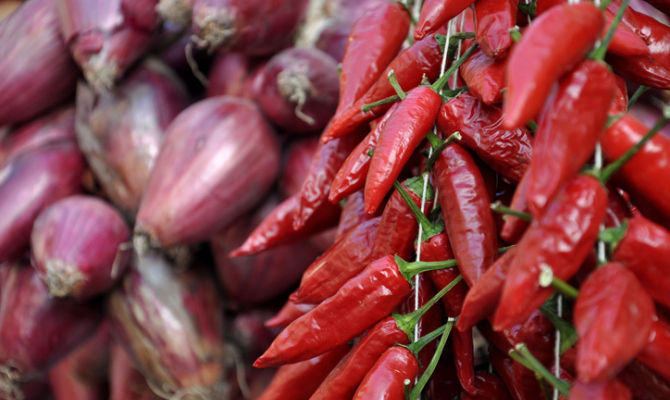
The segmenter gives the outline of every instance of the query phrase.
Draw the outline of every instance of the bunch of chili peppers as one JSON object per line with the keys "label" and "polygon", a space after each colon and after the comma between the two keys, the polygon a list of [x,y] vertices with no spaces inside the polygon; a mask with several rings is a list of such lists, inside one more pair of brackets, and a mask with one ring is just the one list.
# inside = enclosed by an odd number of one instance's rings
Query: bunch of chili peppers
{"label": "bunch of chili peppers", "polygon": [[[333,226],[334,206],[342,208],[336,242],[306,270],[299,285],[273,323],[286,326],[254,366],[281,368],[261,399],[400,399],[404,398],[521,399],[565,398],[580,399],[664,398],[670,383],[670,211],[670,138],[657,134],[670,116],[666,105],[653,128],[642,123],[628,110],[637,101],[657,102],[663,89],[670,89],[670,27],[629,6],[627,0],[602,1],[427,0],[420,4],[390,1],[370,11],[354,24],[345,49],[340,76],[340,104],[324,131],[301,191],[268,217],[233,255],[253,254]],[[484,340],[484,356],[476,354],[473,336]],[[670,1],[649,2],[667,12]]]}

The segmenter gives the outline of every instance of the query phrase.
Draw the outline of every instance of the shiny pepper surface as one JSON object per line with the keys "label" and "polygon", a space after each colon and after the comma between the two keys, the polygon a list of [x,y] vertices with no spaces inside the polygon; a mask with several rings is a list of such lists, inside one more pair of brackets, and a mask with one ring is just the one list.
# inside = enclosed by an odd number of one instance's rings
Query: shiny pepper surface
{"label": "shiny pepper surface", "polygon": [[414,355],[406,347],[392,347],[381,356],[361,383],[353,398],[355,400],[381,399],[390,400],[405,400],[404,380],[408,379],[412,382],[418,373],[418,363]]}

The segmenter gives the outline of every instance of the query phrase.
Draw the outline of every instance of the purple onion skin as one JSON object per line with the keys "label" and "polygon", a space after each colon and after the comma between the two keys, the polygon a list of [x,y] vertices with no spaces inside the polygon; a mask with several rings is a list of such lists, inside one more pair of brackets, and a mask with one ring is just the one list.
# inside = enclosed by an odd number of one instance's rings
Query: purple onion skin
{"label": "purple onion skin", "polygon": [[306,10],[307,0],[193,0],[193,19],[192,30],[197,37],[196,42],[200,47],[205,47],[211,50],[222,48],[226,50],[242,52],[249,55],[258,56],[270,55],[290,45],[294,33]]}
{"label": "purple onion skin", "polygon": [[8,136],[4,140],[0,141],[0,167],[19,155],[55,142],[64,141],[75,141],[74,116],[74,107],[66,107],[54,111],[17,128]]}
{"label": "purple onion skin", "polygon": [[113,343],[111,350],[109,378],[110,393],[109,400],[157,400],[161,398],[156,396],[150,389],[141,373],[135,368],[130,358],[124,349],[118,343]]}
{"label": "purple onion skin", "polygon": [[73,94],[78,74],[77,68],[70,56],[62,39],[54,0],[29,0],[8,17],[0,22],[0,96],[0,126],[29,120],[47,109],[64,101]]}
{"label": "purple onion skin", "polygon": [[158,20],[155,10],[151,5],[155,6],[157,0],[134,0],[135,3],[122,0],[56,0],[64,39],[68,46],[73,57],[82,70],[87,81],[99,92],[109,89],[140,56],[144,54],[151,42]]}
{"label": "purple onion skin", "polygon": [[238,306],[251,306],[263,303],[287,291],[298,282],[303,272],[318,255],[319,251],[308,243],[304,241],[278,246],[254,255],[231,258],[227,255],[241,245],[249,234],[277,204],[276,199],[270,199],[255,214],[242,217],[222,233],[212,238],[211,243],[218,275],[229,299]]}
{"label": "purple onion skin", "polygon": [[164,247],[195,242],[207,239],[223,229],[236,218],[248,210],[265,195],[275,179],[279,166],[279,149],[273,129],[266,123],[258,109],[248,100],[222,96],[203,100],[184,110],[173,122],[168,129],[139,208],[135,231],[148,234],[151,239]]}
{"label": "purple onion skin", "polygon": [[275,313],[267,309],[255,308],[238,314],[232,319],[231,328],[231,336],[241,351],[246,363],[250,364],[266,350],[282,328],[272,328],[264,326],[264,322],[272,317]]}
{"label": "purple onion skin", "polygon": [[34,269],[22,262],[11,264],[5,264],[1,268],[9,270],[2,276],[0,295],[0,384],[0,399],[4,395],[13,398],[9,393],[16,388],[17,382],[25,382],[41,376],[44,372],[95,332],[102,319],[102,309],[97,301],[82,303],[67,299],[55,299],[51,297]]}
{"label": "purple onion skin", "polygon": [[74,143],[70,142],[59,142],[26,153],[14,159],[0,170],[0,238],[0,263],[18,255],[28,246],[33,223],[42,209],[60,199],[79,192],[81,182],[85,167],[84,159]]}
{"label": "purple onion skin", "polygon": [[85,83],[78,86],[76,125],[78,142],[92,170],[107,196],[130,217],[134,217],[167,128],[172,121],[188,104],[188,96],[178,78],[166,67],[158,61],[152,60],[146,62],[136,70],[121,84],[115,90],[97,95]]}
{"label": "purple onion skin", "polygon": [[280,176],[279,187],[282,193],[286,198],[297,194],[301,191],[303,183],[306,177],[314,155],[319,145],[319,138],[309,138],[301,139],[291,144],[287,152],[281,177]]}
{"label": "purple onion skin", "polygon": [[252,62],[249,57],[242,53],[226,52],[220,52],[214,61],[209,74],[209,84],[207,88],[207,97],[224,96],[230,96],[251,99],[252,95],[247,89],[245,83],[248,77],[251,73],[251,66]]}
{"label": "purple onion skin", "polygon": [[39,274],[53,297],[73,297],[79,300],[84,300],[108,290],[124,272],[127,266],[128,254],[120,248],[122,244],[129,241],[130,233],[121,215],[112,207],[100,199],[90,196],[78,195],[59,200],[44,210],[34,222],[31,238],[32,257]]}
{"label": "purple onion skin", "polygon": [[264,112],[270,120],[290,133],[313,133],[321,130],[327,123],[334,113],[337,106],[339,87],[336,61],[331,56],[315,48],[291,48],[281,52],[273,57],[265,66],[263,70],[255,79],[253,88],[254,98]]}
{"label": "purple onion skin", "polygon": [[224,347],[223,338],[223,308],[211,278],[201,271],[190,270],[177,272],[158,256],[148,253],[140,258],[125,277],[120,287],[113,291],[109,298],[108,309],[111,316],[114,335],[133,359],[153,390],[163,398],[169,398],[177,392],[203,394],[202,398],[223,398],[220,393],[223,380]]}

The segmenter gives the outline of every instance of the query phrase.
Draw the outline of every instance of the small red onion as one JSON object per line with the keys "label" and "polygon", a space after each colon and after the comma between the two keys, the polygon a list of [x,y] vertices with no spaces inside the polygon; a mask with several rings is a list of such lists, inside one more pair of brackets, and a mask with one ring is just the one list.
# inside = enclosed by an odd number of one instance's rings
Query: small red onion
{"label": "small red onion", "polygon": [[0,166],[4,165],[12,159],[19,155],[54,142],[71,140],[69,141],[75,141],[74,116],[74,107],[66,107],[52,112],[34,120],[18,128],[14,131],[10,135],[0,142]]}
{"label": "small red onion", "polygon": [[79,191],[85,165],[83,157],[73,142],[59,142],[31,151],[15,158],[0,170],[0,238],[0,263],[20,254],[29,244],[33,223],[42,209],[56,201]]}
{"label": "small red onion", "polygon": [[122,285],[110,295],[108,308],[113,322],[112,326],[115,336],[131,356],[153,390],[162,398],[224,398],[223,377],[224,367],[223,308],[212,280],[206,273],[192,269],[182,272],[178,272],[155,254],[146,254],[140,258],[123,280]]}
{"label": "small red onion", "polygon": [[307,0],[193,0],[193,31],[196,36],[194,39],[199,46],[212,50],[222,48],[227,50],[238,51],[255,56],[268,55],[290,45],[292,37],[306,9]]}
{"label": "small red onion", "polygon": [[111,88],[116,80],[122,76],[128,67],[140,57],[148,47],[158,23],[158,17],[154,10],[157,0],[136,0],[132,2],[121,0],[57,0],[59,15],[64,38],[69,47],[73,57],[82,70],[87,81],[98,91]]}
{"label": "small red onion", "polygon": [[222,96],[228,96],[241,97],[251,99],[251,93],[245,90],[245,83],[247,78],[251,72],[251,61],[249,57],[242,53],[226,52],[221,52],[216,58],[209,73],[209,84],[207,87],[207,97]]}
{"label": "small red onion", "polygon": [[281,52],[273,57],[265,66],[260,75],[255,79],[253,88],[254,98],[271,121],[290,132],[301,133],[317,132],[323,128],[333,115],[337,106],[339,86],[339,81],[336,62],[332,57],[320,50],[313,48],[291,48]]}
{"label": "small red onion", "polygon": [[254,309],[249,311],[236,315],[231,324],[231,336],[241,350],[245,361],[250,364],[266,350],[280,331],[279,329],[266,327],[263,322],[272,316],[271,311],[260,309]]}
{"label": "small red onion", "polygon": [[50,296],[33,268],[20,262],[12,265],[5,264],[1,268],[8,270],[1,276],[0,285],[0,398],[21,398],[17,392],[19,383],[26,382],[39,376],[87,338],[94,333],[102,318],[102,311],[98,303],[81,303],[66,299],[55,299]]}
{"label": "small red onion", "polygon": [[156,60],[148,60],[113,91],[97,95],[83,83],[79,85],[77,95],[77,138],[91,168],[107,196],[130,216],[134,217],[167,128],[172,121],[187,105],[188,97],[181,83],[169,69]]}
{"label": "small red onion", "polygon": [[32,256],[36,267],[50,294],[56,297],[74,297],[80,300],[105,292],[116,282],[126,269],[128,260],[127,253],[121,247],[123,243],[128,242],[130,235],[129,230],[120,214],[108,204],[94,197],[81,195],[68,197],[56,202],[44,210],[35,221],[31,237]]}
{"label": "small red onion", "polygon": [[219,232],[263,197],[273,182],[279,168],[279,148],[272,128],[266,123],[258,109],[247,100],[223,96],[203,100],[184,110],[169,127],[140,205],[135,230],[139,233],[147,233],[152,240],[165,247],[204,240]]}
{"label": "small red onion", "polygon": [[131,359],[123,348],[118,343],[112,343],[111,350],[109,372],[110,395],[108,400],[154,400],[161,399],[152,392],[143,376],[134,366]]}
{"label": "small red onion", "polygon": [[47,109],[64,101],[74,92],[78,72],[62,40],[56,7],[53,0],[29,0],[8,17],[0,22],[0,96],[0,126],[28,120]]}
{"label": "small red onion", "polygon": [[319,144],[318,138],[308,138],[294,142],[288,149],[282,174],[280,180],[279,186],[284,196],[289,197],[300,192],[304,181],[306,177],[314,155]]}

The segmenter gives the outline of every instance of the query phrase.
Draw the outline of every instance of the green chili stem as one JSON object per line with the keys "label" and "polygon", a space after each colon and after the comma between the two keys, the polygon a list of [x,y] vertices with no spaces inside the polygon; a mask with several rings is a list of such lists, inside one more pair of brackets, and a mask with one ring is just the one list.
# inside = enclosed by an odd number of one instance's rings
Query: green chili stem
{"label": "green chili stem", "polygon": [[423,214],[419,208],[415,203],[402,185],[396,180],[393,185],[399,193],[403,199],[409,207],[418,223],[421,224],[423,231],[430,237],[440,233],[442,229],[429,221],[427,217]]}
{"label": "green chili stem", "polygon": [[601,10],[605,10],[612,1],[613,0],[602,0],[600,4],[600,8]]}
{"label": "green chili stem", "polygon": [[410,394],[410,400],[418,400],[425,386],[432,375],[440,359],[446,345],[449,335],[454,324],[454,320],[450,319],[443,331],[442,335],[435,352],[424,373],[419,379]]}
{"label": "green chili stem", "polygon": [[387,104],[392,103],[400,99],[400,97],[396,94],[380,100],[370,103],[366,104],[361,107],[362,112],[367,112],[377,107]]}
{"label": "green chili stem", "polygon": [[428,159],[424,168],[424,172],[430,171],[433,165],[441,153],[446,147],[452,143],[457,140],[461,140],[463,138],[459,132],[455,132],[449,136],[446,140],[441,143],[436,147],[434,145],[434,151]]}
{"label": "green chili stem", "polygon": [[[606,54],[607,49],[614,35],[616,29],[619,24],[628,5],[629,0],[623,0],[621,5],[618,10],[616,15],[609,28],[606,35],[598,48],[594,51],[592,53],[590,58],[597,61],[603,61]],[[605,10],[610,1],[604,0],[601,4],[601,9]]]}
{"label": "green chili stem", "polygon": [[509,355],[514,359],[540,376],[546,381],[559,390],[559,392],[565,396],[569,396],[570,384],[567,382],[555,376],[540,363],[530,352],[524,343],[518,343],[513,350],[510,350]]}
{"label": "green chili stem", "polygon": [[451,65],[439,79],[435,81],[431,87],[438,94],[446,84],[453,73],[457,71],[460,66],[475,50],[479,45],[475,42],[462,56]]}
{"label": "green chili stem", "polygon": [[649,89],[649,87],[644,85],[640,85],[628,101],[627,108],[630,109],[632,105],[636,103],[639,98]]}
{"label": "green chili stem", "polygon": [[395,260],[402,275],[410,282],[414,276],[423,272],[453,267],[457,265],[457,261],[453,259],[441,261],[426,262],[420,261],[411,262],[411,263],[405,261],[398,256],[395,256]]}
{"label": "green chili stem", "polygon": [[553,270],[549,265],[545,264],[540,265],[541,272],[539,278],[539,282],[540,286],[545,287],[553,286],[558,292],[568,297],[575,299],[578,295],[578,290],[566,282],[558,278],[554,275]]}
{"label": "green chili stem", "polygon": [[406,95],[406,93],[402,88],[398,82],[396,76],[395,72],[392,70],[389,72],[387,77],[391,85],[400,99],[405,99]]}
{"label": "green chili stem", "polygon": [[492,203],[490,207],[494,212],[506,215],[511,215],[521,219],[525,221],[531,221],[532,217],[530,214],[512,209],[504,205],[499,201],[495,201],[497,202]]}
{"label": "green chili stem", "polygon": [[536,122],[531,120],[527,124],[531,132],[535,133],[537,131],[538,127],[538,126]]}
{"label": "green chili stem", "polygon": [[508,245],[510,246],[505,246],[498,249],[498,254],[503,254],[509,250],[517,246],[518,245]]}

